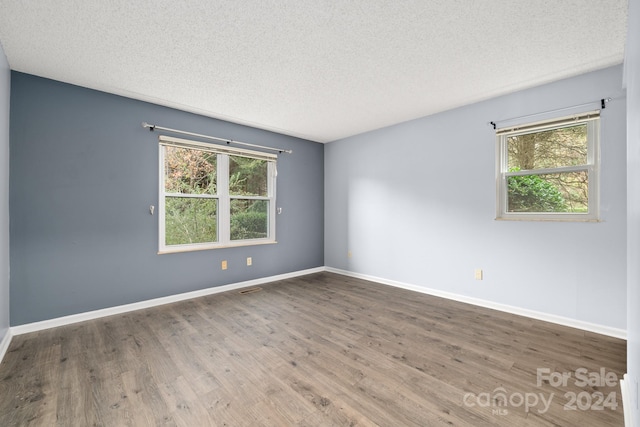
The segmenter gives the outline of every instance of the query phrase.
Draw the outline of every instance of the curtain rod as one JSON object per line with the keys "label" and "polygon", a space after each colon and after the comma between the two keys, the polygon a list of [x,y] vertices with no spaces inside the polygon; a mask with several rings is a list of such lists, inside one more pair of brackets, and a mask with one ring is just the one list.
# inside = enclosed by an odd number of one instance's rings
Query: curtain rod
{"label": "curtain rod", "polygon": [[290,154],[294,151],[285,149],[265,146],[253,144],[227,139],[210,136],[191,132],[168,128],[150,124],[146,122],[142,122],[142,128],[149,128],[150,131],[159,130],[174,133],[186,135],[223,142],[228,145],[233,143],[234,144],[263,149],[268,150],[277,151],[280,153],[286,153]]}
{"label": "curtain rod", "polygon": [[610,98],[603,98],[599,100],[594,101],[578,105],[552,110],[542,112],[533,114],[516,117],[508,118],[489,122],[488,124],[492,126],[495,131],[498,123],[503,122],[534,117],[546,114],[560,112],[577,108],[589,106],[595,104],[599,104],[601,109],[606,109],[606,103],[610,102],[613,99],[609,97]]}

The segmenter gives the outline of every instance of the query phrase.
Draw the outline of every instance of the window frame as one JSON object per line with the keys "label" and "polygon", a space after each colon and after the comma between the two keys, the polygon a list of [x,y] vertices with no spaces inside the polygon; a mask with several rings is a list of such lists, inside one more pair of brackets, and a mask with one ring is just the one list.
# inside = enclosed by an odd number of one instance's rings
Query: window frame
{"label": "window frame", "polygon": [[[599,185],[600,163],[600,111],[592,111],[585,113],[538,122],[503,128],[496,130],[496,220],[560,221],[589,222],[596,222],[600,220],[600,190]],[[586,171],[588,178],[588,212],[584,213],[566,212],[508,212],[508,177],[515,176],[546,175],[551,174],[575,172],[578,171]],[[524,170],[513,172],[508,172],[508,147],[507,143],[508,137],[571,127],[584,123],[587,127],[587,163],[582,165],[540,169]]]}
{"label": "window frame", "polygon": [[[277,158],[276,154],[262,152],[189,140],[161,135],[159,139],[159,161],[158,244],[158,254],[174,253],[224,248],[270,244],[276,244],[276,192]],[[205,194],[193,195],[180,195],[183,197],[217,199],[218,203],[216,215],[217,223],[217,242],[192,243],[173,245],[166,245],[166,219],[165,198],[173,196],[180,193],[166,193],[165,188],[165,152],[167,146],[211,152],[216,154],[216,195]],[[230,210],[231,200],[237,198],[241,199],[262,200],[268,201],[267,224],[267,237],[263,238],[236,240],[231,240],[231,215]],[[239,196],[231,195],[229,189],[229,156],[237,156],[258,159],[267,161],[267,196]]]}

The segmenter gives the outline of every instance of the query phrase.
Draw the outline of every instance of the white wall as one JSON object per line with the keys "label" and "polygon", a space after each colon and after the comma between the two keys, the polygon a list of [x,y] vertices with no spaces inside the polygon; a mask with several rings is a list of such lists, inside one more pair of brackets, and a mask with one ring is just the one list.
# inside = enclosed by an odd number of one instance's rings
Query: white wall
{"label": "white wall", "polygon": [[[618,329],[626,329],[626,261],[625,98],[621,95],[622,67],[617,66],[330,143],[325,146],[325,264],[331,267],[535,311]],[[601,223],[495,221],[495,133],[487,122],[577,105],[610,96],[614,97],[602,114]],[[485,274],[484,281],[474,281],[474,268],[482,268]]]}
{"label": "white wall", "polygon": [[625,72],[627,87],[627,132],[628,144],[627,149],[628,219],[628,295],[627,300],[628,320],[627,349],[628,353],[627,364],[633,409],[636,426],[640,425],[640,411],[638,407],[638,383],[640,379],[640,210],[640,0],[629,0],[628,31],[626,50]]}
{"label": "white wall", "polygon": [[2,346],[2,342],[8,332],[9,324],[9,148],[10,72],[9,66],[1,46],[0,47],[0,350]]}

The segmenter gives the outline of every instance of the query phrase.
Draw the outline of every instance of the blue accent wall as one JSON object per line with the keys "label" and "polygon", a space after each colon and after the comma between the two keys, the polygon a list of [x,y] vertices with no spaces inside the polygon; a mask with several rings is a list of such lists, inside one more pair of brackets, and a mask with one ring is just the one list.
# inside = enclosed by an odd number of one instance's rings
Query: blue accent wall
{"label": "blue accent wall", "polygon": [[10,83],[11,77],[9,65],[0,45],[0,344],[7,335],[10,324],[10,303],[9,299],[10,289],[10,276],[9,272],[10,260],[9,235],[9,157]]}
{"label": "blue accent wall", "polygon": [[[324,196],[323,145],[313,142],[235,124],[13,71],[11,77],[10,213],[11,217],[11,322],[12,326],[206,288],[323,266]],[[140,127],[143,121],[157,125],[263,145],[292,149],[293,153],[278,156],[277,205],[283,209],[277,220],[277,244],[158,255],[158,216],[149,214],[149,205],[158,205],[158,133]],[[221,271],[221,260],[228,260],[229,270]],[[253,266],[246,266],[247,256],[253,257]]]}

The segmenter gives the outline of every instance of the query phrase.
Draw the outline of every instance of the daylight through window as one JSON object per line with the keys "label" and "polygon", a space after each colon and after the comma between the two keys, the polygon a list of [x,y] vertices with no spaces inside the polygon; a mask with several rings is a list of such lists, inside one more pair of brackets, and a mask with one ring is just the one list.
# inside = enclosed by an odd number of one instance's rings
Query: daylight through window
{"label": "daylight through window", "polygon": [[599,124],[599,112],[591,112],[575,117],[559,119],[552,121],[498,130],[497,135],[498,152],[497,183],[497,218],[504,219],[598,220]]}
{"label": "daylight through window", "polygon": [[276,155],[160,136],[160,147],[159,252],[174,252],[275,242],[275,195]]}

